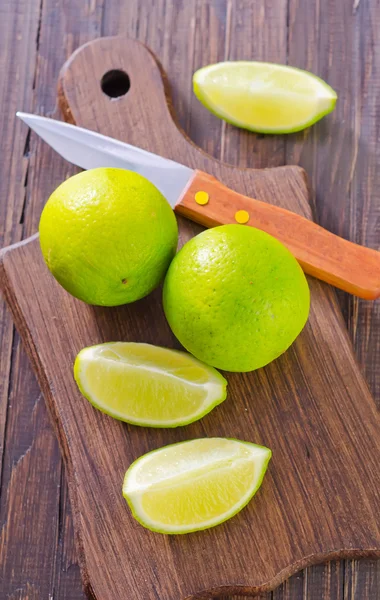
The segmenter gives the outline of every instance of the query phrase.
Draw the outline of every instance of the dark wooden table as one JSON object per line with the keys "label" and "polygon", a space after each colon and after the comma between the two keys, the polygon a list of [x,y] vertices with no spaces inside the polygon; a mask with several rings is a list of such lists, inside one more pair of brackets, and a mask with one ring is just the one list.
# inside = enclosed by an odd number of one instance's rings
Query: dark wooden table
{"label": "dark wooden table", "polygon": [[[0,246],[19,241],[37,231],[41,209],[53,188],[75,171],[15,119],[16,109],[56,116],[56,83],[60,66],[79,45],[101,35],[127,35],[147,43],[159,56],[172,84],[175,107],[185,130],[194,141],[210,153],[235,165],[263,167],[299,162],[309,173],[313,188],[316,217],[323,226],[349,239],[379,249],[380,232],[380,0],[191,0],[1,0],[0,5]],[[73,537],[73,529],[63,466],[42,397],[28,360],[4,304],[0,304],[0,598],[16,600],[83,600]],[[191,73],[201,65],[226,59],[256,59],[287,63],[311,70],[328,81],[338,91],[339,99],[335,113],[311,129],[297,135],[268,137],[245,133],[220,122],[199,105],[191,90]],[[269,600],[374,600],[380,598],[380,561],[363,560],[326,564],[304,570],[265,598]],[[341,305],[357,354],[380,407],[380,303],[368,303],[339,293]]]}

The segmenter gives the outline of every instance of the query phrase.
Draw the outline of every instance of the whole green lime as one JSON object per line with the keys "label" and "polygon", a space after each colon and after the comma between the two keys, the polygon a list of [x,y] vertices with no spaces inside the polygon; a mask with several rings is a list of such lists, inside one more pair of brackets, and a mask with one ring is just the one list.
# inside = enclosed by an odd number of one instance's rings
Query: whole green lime
{"label": "whole green lime", "polygon": [[229,371],[246,372],[262,367],[280,355],[291,345],[303,328],[308,318],[310,299],[308,284],[301,268],[291,253],[277,240],[265,232],[248,226],[236,225],[226,225],[207,230],[187,242],[171,263],[165,279],[163,295],[165,313],[171,329],[184,347],[199,359],[215,367]]}
{"label": "whole green lime", "polygon": [[139,174],[127,170],[110,168],[98,168],[80,173],[68,179],[57,188],[50,197],[42,213],[39,228],[42,253],[51,272],[61,285],[74,296],[90,304],[106,306],[114,306],[132,302],[146,296],[160,283],[176,251],[178,232],[175,216],[168,202],[153,184]]}

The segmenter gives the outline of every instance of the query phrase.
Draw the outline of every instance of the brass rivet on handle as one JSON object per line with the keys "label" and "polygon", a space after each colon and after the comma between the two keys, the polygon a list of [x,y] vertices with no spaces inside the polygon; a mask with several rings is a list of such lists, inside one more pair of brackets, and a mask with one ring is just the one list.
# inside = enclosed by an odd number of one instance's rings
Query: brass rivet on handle
{"label": "brass rivet on handle", "polygon": [[240,210],[236,212],[234,217],[237,223],[242,224],[244,224],[248,222],[250,218],[250,216],[248,212],[244,210]]}
{"label": "brass rivet on handle", "polygon": [[197,204],[201,205],[205,205],[208,203],[209,199],[209,195],[207,192],[203,191],[198,191],[197,193],[196,191],[195,197],[194,197]]}

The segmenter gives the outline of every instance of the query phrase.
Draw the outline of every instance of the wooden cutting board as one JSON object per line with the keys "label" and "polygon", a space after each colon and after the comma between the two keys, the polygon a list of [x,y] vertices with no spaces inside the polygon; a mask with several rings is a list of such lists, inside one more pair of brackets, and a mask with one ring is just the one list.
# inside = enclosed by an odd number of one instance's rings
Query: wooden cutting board
{"label": "wooden cutting board", "polygon": [[[315,562],[342,557],[380,556],[380,418],[356,361],[332,288],[311,278],[311,311],[309,323],[290,350],[266,368],[247,374],[228,374],[228,400],[199,422],[177,430],[157,430],[124,425],[95,410],[78,392],[71,372],[76,353],[84,346],[112,340],[142,341],[170,347],[179,347],[163,316],[160,289],[140,302],[114,309],[90,307],[71,297],[53,280],[42,259],[36,236],[1,252],[1,286],[34,365],[54,423],[66,463],[83,581],[89,595],[98,600],[132,599],[137,600],[179,600],[223,594],[249,594],[269,590],[296,571]],[[151,52],[139,43],[119,38],[100,39],[79,49],[62,69],[59,91],[60,102],[66,119],[209,172],[236,190],[311,217],[306,180],[303,171],[296,166],[264,170],[242,170],[219,163],[194,146],[175,126],[163,74]],[[250,504],[235,518],[215,529],[183,536],[165,536],[147,531],[134,521],[121,494],[123,474],[131,462],[143,453],[166,444],[203,436],[230,436],[266,445],[273,449],[273,458],[260,491]],[[101,89],[102,78],[113,69],[123,69],[130,77],[130,89],[127,94],[111,100]],[[121,93],[124,83],[119,73],[106,75],[102,86],[111,94]],[[182,243],[200,229],[193,224],[182,219],[180,225]]]}

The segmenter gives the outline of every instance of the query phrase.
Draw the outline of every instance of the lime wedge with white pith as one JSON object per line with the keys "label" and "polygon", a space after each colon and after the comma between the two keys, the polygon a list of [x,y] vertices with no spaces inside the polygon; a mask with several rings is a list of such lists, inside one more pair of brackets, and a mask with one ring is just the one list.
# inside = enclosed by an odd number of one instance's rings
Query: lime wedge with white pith
{"label": "lime wedge with white pith", "polygon": [[193,87],[195,95],[214,114],[236,126],[257,132],[275,134],[296,132],[308,127],[333,110],[337,99],[337,93],[323,80],[309,72],[289,66],[271,63],[242,61],[235,62],[223,62],[207,66],[195,72],[193,79]]}
{"label": "lime wedge with white pith", "polygon": [[74,367],[75,379],[82,394],[98,409],[115,418],[135,425],[157,427],[175,427],[188,424],[201,418],[226,398],[226,388],[227,382],[221,374],[213,368],[206,365],[189,354],[184,352],[141,343],[116,342],[102,344],[83,349],[77,356]]}
{"label": "lime wedge with white pith", "polygon": [[204,438],[184,442],[164,447],[146,454],[134,462],[126,472],[123,485],[123,495],[127,501],[135,518],[144,526],[154,531],[169,534],[182,534],[204,529],[220,524],[238,513],[250,500],[260,487],[272,453],[268,448],[247,442],[223,438]]}

